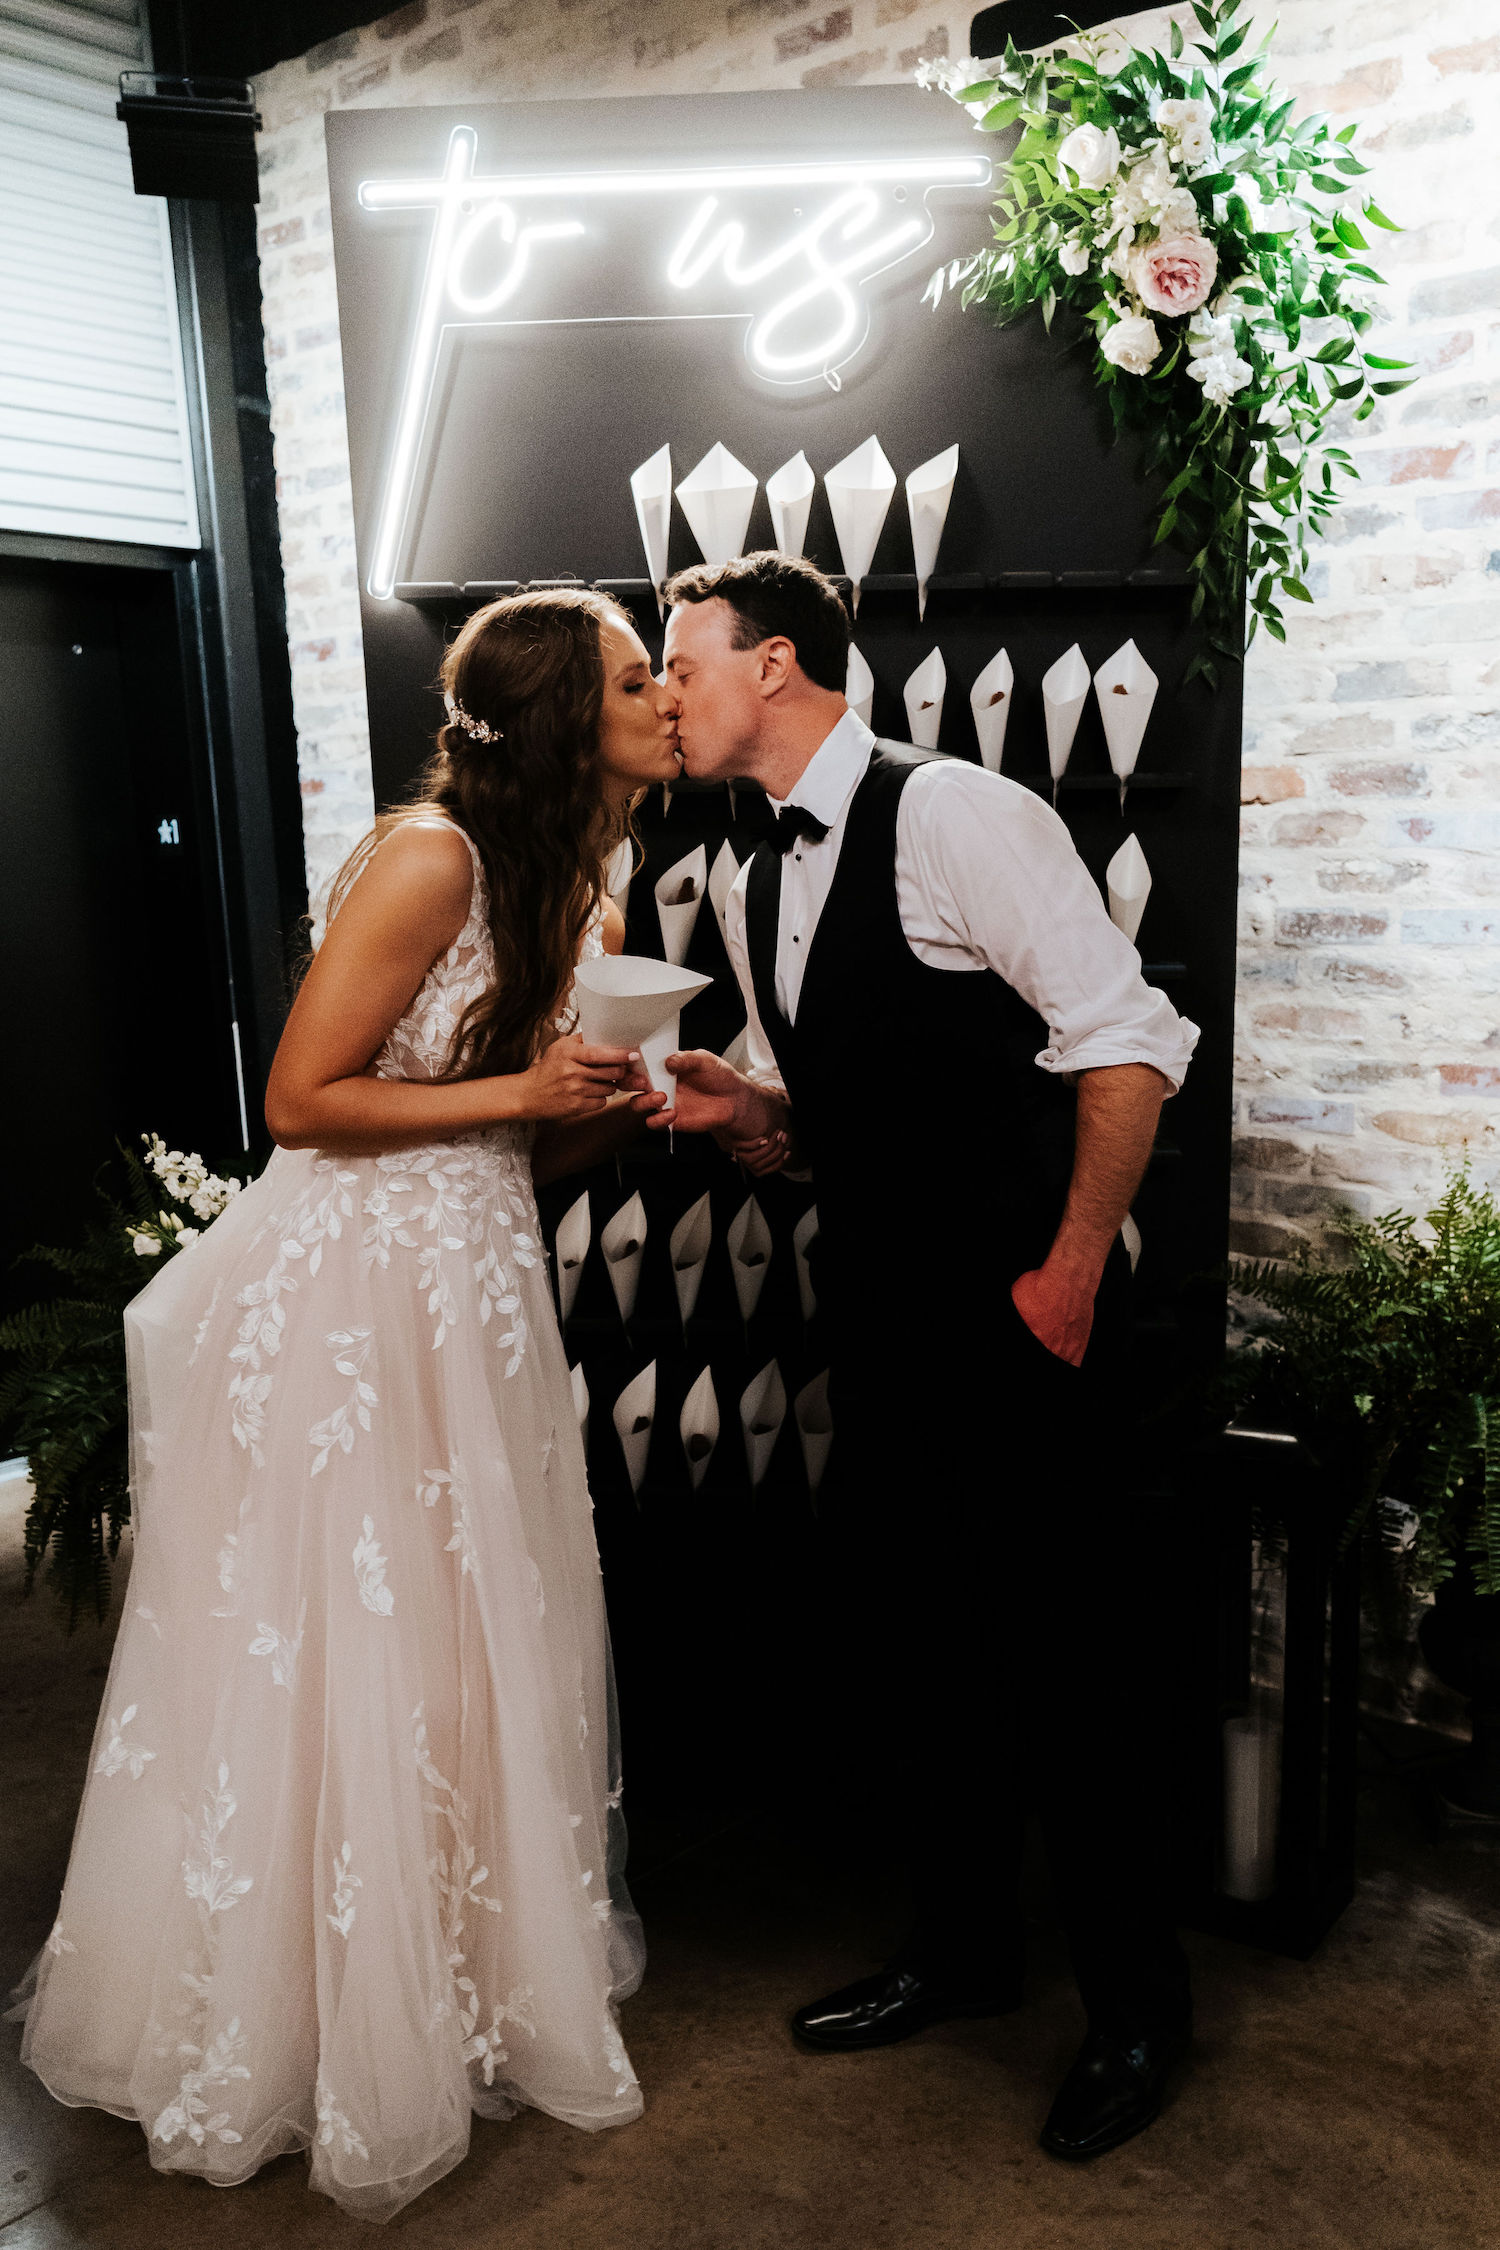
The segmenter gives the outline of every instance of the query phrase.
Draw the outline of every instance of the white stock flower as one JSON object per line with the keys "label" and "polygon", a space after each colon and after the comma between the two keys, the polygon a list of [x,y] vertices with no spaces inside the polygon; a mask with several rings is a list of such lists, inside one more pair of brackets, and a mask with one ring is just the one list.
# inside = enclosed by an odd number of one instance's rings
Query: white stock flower
{"label": "white stock flower", "polygon": [[1145,374],[1159,355],[1160,341],[1154,323],[1143,315],[1127,313],[1115,321],[1099,341],[1104,358],[1124,372],[1139,375]]}
{"label": "white stock flower", "polygon": [[1236,394],[1252,381],[1253,369],[1231,349],[1219,349],[1204,356],[1196,356],[1188,362],[1187,373],[1203,385],[1205,398],[1211,405],[1227,406]]}
{"label": "white stock flower", "polygon": [[1093,125],[1086,124],[1077,127],[1064,138],[1057,151],[1058,169],[1065,168],[1073,174],[1079,188],[1098,189],[1116,177],[1120,166],[1121,155],[1118,137],[1113,126],[1103,130]]}
{"label": "white stock flower", "polygon": [[198,1228],[185,1225],[180,1225],[178,1229],[178,1243],[183,1243],[200,1237],[202,1230]]}
{"label": "white stock flower", "polygon": [[1064,242],[1059,252],[1059,262],[1064,273],[1073,277],[1081,276],[1089,269],[1091,254],[1088,245],[1075,236]]}
{"label": "white stock flower", "polygon": [[155,1236],[131,1228],[132,1241],[135,1254],[144,1257],[154,1257],[159,1255],[162,1247],[160,1242]]}

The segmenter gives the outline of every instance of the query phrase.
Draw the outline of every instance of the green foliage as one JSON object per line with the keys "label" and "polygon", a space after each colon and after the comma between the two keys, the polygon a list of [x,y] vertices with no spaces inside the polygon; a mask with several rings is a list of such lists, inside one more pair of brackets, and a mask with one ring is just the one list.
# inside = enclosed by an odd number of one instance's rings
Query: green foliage
{"label": "green foliage", "polygon": [[[1104,67],[1104,38],[1082,36],[1083,55],[1029,56],[1008,43],[996,75],[954,91],[987,132],[1015,131],[994,210],[994,246],[937,272],[928,287],[934,304],[949,287],[1008,322],[1036,304],[1050,330],[1057,306],[1070,306],[1089,331],[1114,431],[1138,433],[1142,474],[1165,477],[1155,533],[1185,554],[1204,642],[1188,671],[1218,685],[1219,659],[1238,660],[1259,627],[1283,640],[1282,597],[1305,601],[1309,538],[1320,531],[1356,469],[1349,452],[1329,439],[1412,378],[1374,381],[1371,375],[1408,367],[1363,349],[1374,315],[1366,287],[1382,279],[1362,258],[1368,240],[1344,202],[1366,167],[1352,154],[1353,124],[1334,134],[1324,117],[1289,123],[1292,106],[1262,74],[1266,47],[1237,62],[1250,32],[1246,0],[1194,6],[1201,36],[1187,48],[1174,25],[1170,56],[1133,48],[1119,68]],[[1188,316],[1146,310],[1132,258],[1164,238],[1200,237],[1218,260],[1212,302]],[[1119,163],[1092,188],[1058,160],[1063,142],[1080,126],[1113,136]],[[1115,364],[1111,331],[1150,317],[1157,349],[1142,373]],[[1196,123],[1160,124],[1161,102],[1196,105]],[[1400,231],[1367,197],[1358,216],[1373,227]]]}
{"label": "green foliage", "polygon": [[116,1181],[95,1186],[107,1216],[77,1246],[37,1246],[23,1260],[48,1268],[62,1283],[53,1294],[0,1322],[0,1424],[6,1448],[26,1456],[34,1489],[25,1530],[26,1592],[30,1592],[40,1571],[51,1585],[70,1631],[88,1609],[102,1622],[110,1599],[111,1567],[130,1513],[124,1310],[154,1269],[146,1261],[180,1254],[204,1222],[226,1203],[239,1184],[209,1178],[197,1158],[183,1158],[149,1135],[146,1162],[122,1146]]}
{"label": "green foliage", "polygon": [[1350,1541],[1372,1526],[1387,1544],[1402,1543],[1410,1583],[1424,1591],[1444,1581],[1466,1557],[1480,1593],[1500,1593],[1500,1208],[1460,1170],[1422,1222],[1395,1212],[1368,1222],[1346,1217],[1337,1227],[1348,1262],[1324,1266],[1307,1251],[1287,1264],[1245,1264],[1232,1269],[1232,1285],[1273,1314],[1228,1370],[1230,1404],[1238,1411],[1252,1410],[1299,1435],[1324,1472]]}

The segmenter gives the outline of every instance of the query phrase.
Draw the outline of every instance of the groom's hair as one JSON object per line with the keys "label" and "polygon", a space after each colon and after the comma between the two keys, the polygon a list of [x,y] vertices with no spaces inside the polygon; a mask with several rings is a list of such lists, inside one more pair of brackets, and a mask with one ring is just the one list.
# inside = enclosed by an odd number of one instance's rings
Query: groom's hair
{"label": "groom's hair", "polygon": [[846,684],[850,629],[842,598],[833,582],[809,562],[773,551],[760,551],[717,565],[701,564],[676,573],[665,586],[665,598],[671,605],[721,600],[735,613],[734,647],[748,650],[773,637],[783,637],[793,644],[801,671],[819,687],[842,694]]}

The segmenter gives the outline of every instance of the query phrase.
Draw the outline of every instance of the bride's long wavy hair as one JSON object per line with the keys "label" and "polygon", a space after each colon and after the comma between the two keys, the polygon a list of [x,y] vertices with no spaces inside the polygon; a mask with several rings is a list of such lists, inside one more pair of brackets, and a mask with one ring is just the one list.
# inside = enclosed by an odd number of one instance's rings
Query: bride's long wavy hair
{"label": "bride's long wavy hair", "polygon": [[438,683],[470,719],[488,725],[497,739],[481,742],[451,719],[442,727],[411,801],[385,814],[341,868],[330,891],[331,916],[379,842],[394,826],[440,811],[462,828],[478,849],[487,886],[496,975],[493,987],[469,1006],[456,1029],[444,1076],[459,1079],[528,1069],[566,997],[588,923],[603,893],[605,860],[629,828],[601,790],[596,760],[605,677],[600,627],[619,612],[591,589],[554,589],[510,596],[484,606],[468,619],[445,654]]}

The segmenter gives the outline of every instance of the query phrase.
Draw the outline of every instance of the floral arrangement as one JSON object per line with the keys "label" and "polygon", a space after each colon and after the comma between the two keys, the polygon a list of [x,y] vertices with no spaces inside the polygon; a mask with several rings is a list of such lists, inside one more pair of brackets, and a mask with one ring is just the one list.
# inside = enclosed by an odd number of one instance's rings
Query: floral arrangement
{"label": "floral arrangement", "polygon": [[[962,102],[986,132],[1019,128],[995,205],[993,246],[938,270],[927,287],[931,303],[960,288],[964,305],[990,304],[1005,322],[1038,304],[1049,330],[1058,304],[1071,306],[1089,331],[1116,428],[1141,432],[1143,474],[1165,474],[1155,534],[1185,552],[1206,644],[1188,669],[1217,684],[1216,656],[1238,659],[1260,625],[1282,640],[1281,597],[1307,601],[1307,546],[1339,499],[1336,478],[1358,475],[1349,451],[1331,440],[1406,383],[1406,363],[1366,351],[1382,277],[1361,258],[1368,239],[1344,203],[1365,167],[1352,152],[1355,124],[1334,133],[1322,117],[1289,122],[1293,103],[1262,77],[1269,36],[1249,60],[1238,60],[1250,34],[1242,0],[1193,0],[1200,37],[1188,49],[1175,22],[1167,54],[1127,47],[1117,34],[1080,35],[1074,52],[1020,54],[1010,42],[994,75],[965,82],[975,66],[927,65],[918,76]],[[1394,232],[1397,227],[1365,196],[1359,218]]]}
{"label": "floral arrangement", "polygon": [[199,1156],[171,1149],[155,1134],[143,1136],[145,1159],[123,1148],[124,1196],[99,1188],[107,1214],[78,1247],[38,1247],[27,1255],[66,1279],[67,1288],[0,1321],[0,1351],[8,1363],[0,1377],[0,1418],[4,1446],[26,1456],[34,1490],[26,1525],[27,1591],[44,1565],[70,1628],[89,1607],[102,1622],[107,1612],[113,1559],[129,1517],[128,1408],[123,1313],[144,1280],[139,1259],[180,1254],[239,1193],[242,1181],[213,1175]]}

